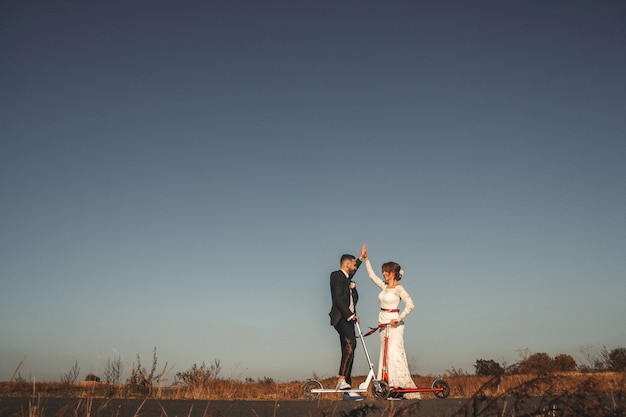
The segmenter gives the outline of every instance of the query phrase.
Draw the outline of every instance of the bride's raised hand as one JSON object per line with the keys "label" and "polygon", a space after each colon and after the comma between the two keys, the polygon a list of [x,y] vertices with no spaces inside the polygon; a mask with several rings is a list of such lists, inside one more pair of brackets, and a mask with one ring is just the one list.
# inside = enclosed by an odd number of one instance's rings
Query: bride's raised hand
{"label": "bride's raised hand", "polygon": [[367,259],[367,251],[366,244],[363,244],[359,258]]}

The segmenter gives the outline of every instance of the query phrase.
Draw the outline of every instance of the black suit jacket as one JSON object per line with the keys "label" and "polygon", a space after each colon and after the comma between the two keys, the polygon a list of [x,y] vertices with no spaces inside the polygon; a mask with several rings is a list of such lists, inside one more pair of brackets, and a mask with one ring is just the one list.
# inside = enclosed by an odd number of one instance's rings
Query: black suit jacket
{"label": "black suit jacket", "polygon": [[[336,326],[342,319],[346,320],[355,313],[352,313],[349,308],[350,302],[350,290],[352,292],[353,301],[356,309],[356,304],[358,300],[358,293],[356,289],[350,289],[350,283],[354,274],[354,273],[347,278],[342,270],[338,270],[331,273],[330,278],[330,285],[332,304],[331,310],[329,314],[331,325]],[[356,264],[357,270],[362,261],[357,259]]]}

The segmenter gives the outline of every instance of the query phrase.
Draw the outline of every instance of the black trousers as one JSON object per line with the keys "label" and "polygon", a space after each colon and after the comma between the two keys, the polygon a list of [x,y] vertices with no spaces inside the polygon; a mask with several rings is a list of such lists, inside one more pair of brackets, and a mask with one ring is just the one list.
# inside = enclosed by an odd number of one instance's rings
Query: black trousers
{"label": "black trousers", "polygon": [[339,371],[338,375],[344,376],[348,384],[352,385],[351,376],[352,368],[355,354],[356,344],[356,338],[354,325],[354,321],[347,321],[343,319],[335,326],[334,326],[339,335],[342,353]]}

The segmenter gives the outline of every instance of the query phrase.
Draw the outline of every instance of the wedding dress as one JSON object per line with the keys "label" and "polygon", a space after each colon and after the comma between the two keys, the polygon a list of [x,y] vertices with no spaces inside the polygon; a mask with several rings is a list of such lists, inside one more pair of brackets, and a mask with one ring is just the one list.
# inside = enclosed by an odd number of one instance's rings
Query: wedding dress
{"label": "wedding dress", "polygon": [[[393,288],[388,288],[386,283],[375,274],[368,259],[366,262],[366,269],[371,280],[382,290],[378,297],[380,302],[379,323],[384,324],[390,323],[391,320],[400,320],[398,326],[388,326],[387,370],[389,381],[389,386],[396,388],[415,388],[416,386],[411,376],[405,351],[404,344],[404,320],[414,307],[412,299],[400,283]],[[380,352],[377,378],[382,380],[382,371],[385,337],[385,330],[384,328],[379,331],[380,339]],[[420,393],[408,393],[403,395],[406,398],[420,398]],[[401,314],[398,310],[401,299],[404,303],[405,307]]]}

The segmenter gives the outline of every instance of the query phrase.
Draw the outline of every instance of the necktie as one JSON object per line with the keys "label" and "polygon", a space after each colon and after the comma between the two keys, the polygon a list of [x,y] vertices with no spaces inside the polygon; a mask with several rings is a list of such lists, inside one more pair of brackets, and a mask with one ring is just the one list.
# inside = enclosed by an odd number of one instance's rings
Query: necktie
{"label": "necktie", "polygon": [[356,312],[355,311],[355,308],[353,298],[353,292],[351,287],[350,289],[350,301],[349,308],[352,313]]}

